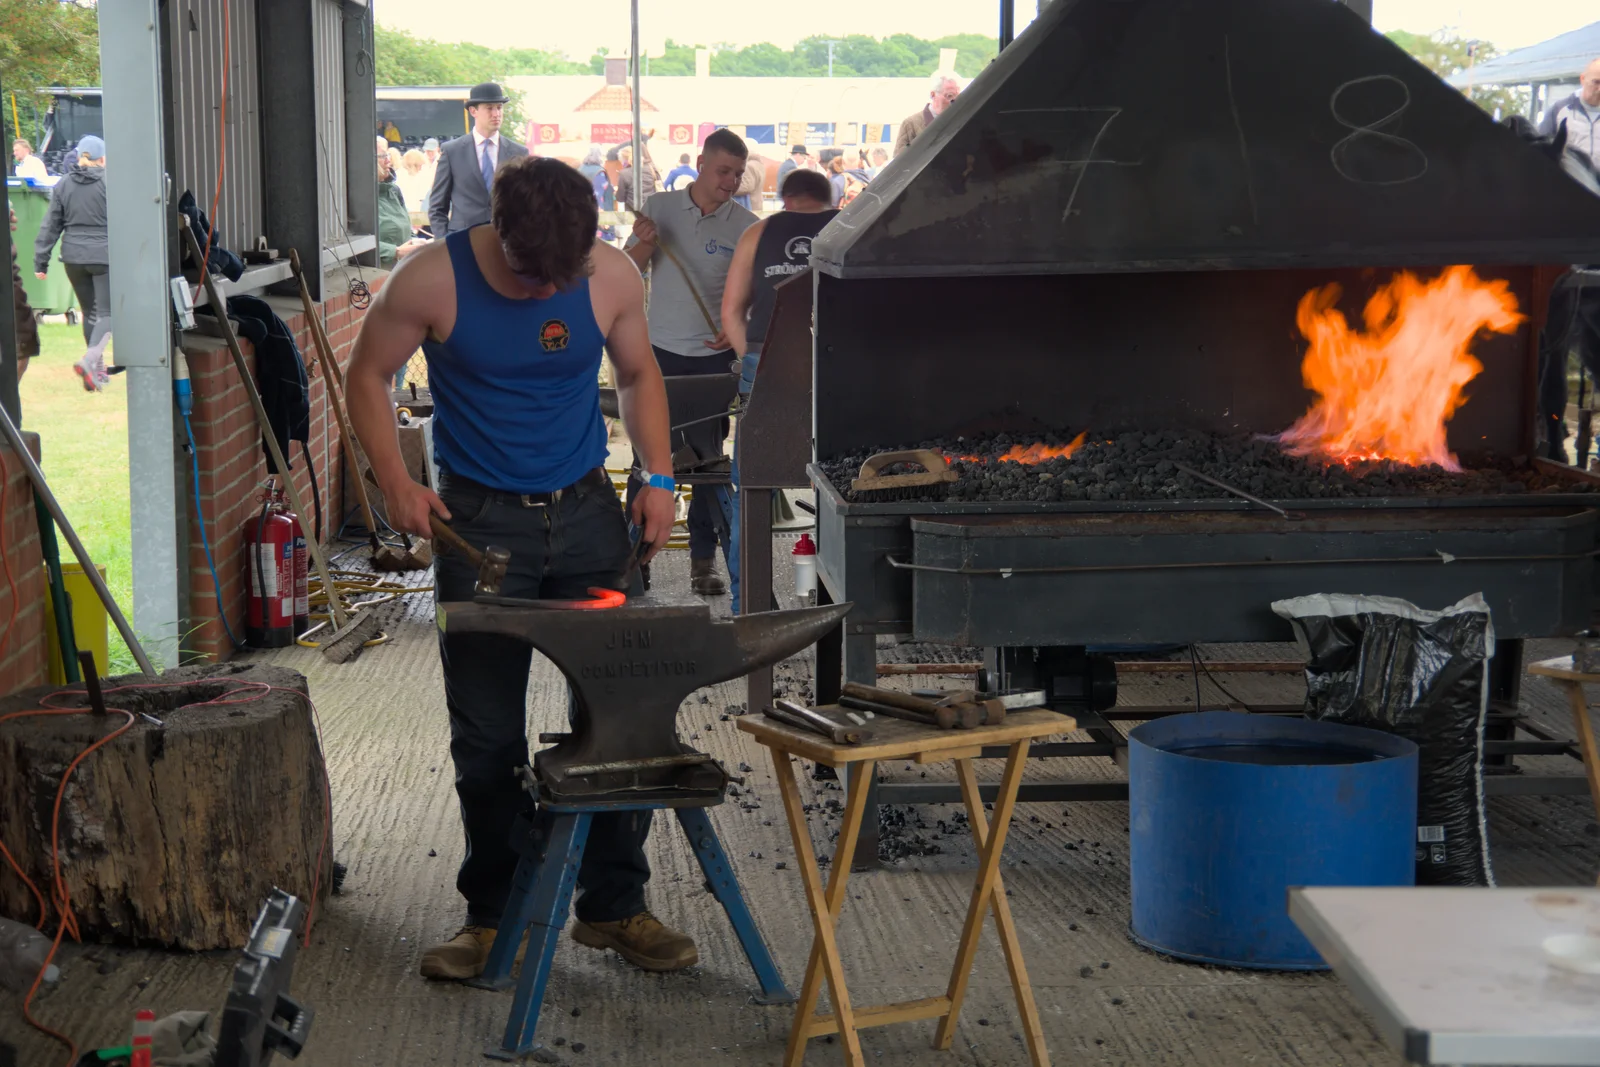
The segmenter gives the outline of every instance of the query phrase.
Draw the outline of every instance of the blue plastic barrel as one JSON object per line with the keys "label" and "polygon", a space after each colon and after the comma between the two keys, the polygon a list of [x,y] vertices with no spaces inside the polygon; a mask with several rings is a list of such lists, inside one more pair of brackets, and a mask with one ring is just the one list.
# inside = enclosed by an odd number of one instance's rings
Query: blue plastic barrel
{"label": "blue plastic barrel", "polygon": [[1326,969],[1325,962],[1287,916],[1287,889],[1292,886],[1397,886],[1413,884],[1418,749],[1411,741],[1364,728],[1273,716],[1212,712],[1174,716],[1140,725],[1129,733],[1132,937],[1144,947],[1182,959],[1238,967],[1280,970]]}

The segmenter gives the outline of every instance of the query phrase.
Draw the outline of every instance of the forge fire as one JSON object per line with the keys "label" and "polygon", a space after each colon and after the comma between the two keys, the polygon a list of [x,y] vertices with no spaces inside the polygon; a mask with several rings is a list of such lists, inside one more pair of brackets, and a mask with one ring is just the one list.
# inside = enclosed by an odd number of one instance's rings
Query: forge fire
{"label": "forge fire", "polygon": [[[1264,498],[1284,501],[1367,497],[1482,496],[1522,493],[1590,491],[1588,484],[1552,476],[1524,461],[1453,471],[1436,464],[1413,466],[1386,459],[1333,462],[1316,456],[1296,456],[1276,441],[1253,435],[1218,435],[1192,431],[1087,432],[1081,445],[1056,458],[1023,463],[1006,457],[1031,451],[1065,450],[1077,436],[1047,435],[1036,442],[1005,434],[976,438],[939,439],[921,444],[944,454],[960,478],[949,485],[947,500],[1065,502],[1091,501],[1230,500],[1230,494],[1177,469],[1177,462]],[[847,489],[869,454],[862,452],[822,463],[823,470],[849,501],[858,497]]]}
{"label": "forge fire", "polygon": [[[1184,465],[1256,496],[1282,500],[1368,497],[1491,496],[1513,493],[1589,491],[1589,486],[1542,472],[1522,458],[1497,460],[1466,470],[1447,446],[1447,423],[1468,398],[1468,386],[1484,368],[1470,349],[1485,332],[1511,333],[1526,321],[1505,281],[1480,279],[1470,266],[1453,266],[1431,279],[1401,271],[1378,288],[1365,304],[1361,324],[1353,327],[1338,306],[1342,290],[1332,284],[1309,290],[1299,302],[1295,321],[1307,344],[1301,375],[1315,397],[1305,414],[1279,435],[1213,434],[1190,430],[1090,430],[1022,440],[1010,434],[937,440],[916,446],[941,453],[959,478],[932,492],[954,501],[1028,501],[1043,502],[1234,499],[1229,493],[1181,470]],[[822,464],[830,479],[853,501],[858,495],[847,489],[867,453]]]}

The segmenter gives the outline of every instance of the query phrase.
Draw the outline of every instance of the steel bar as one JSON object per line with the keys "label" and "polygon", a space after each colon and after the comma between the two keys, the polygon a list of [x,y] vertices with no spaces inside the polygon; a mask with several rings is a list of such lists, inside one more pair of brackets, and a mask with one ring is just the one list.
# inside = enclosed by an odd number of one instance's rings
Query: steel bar
{"label": "steel bar", "polygon": [[1178,461],[1172,461],[1174,467],[1191,476],[1262,507],[1275,512],[1285,519],[1297,519],[1301,517],[1292,514],[1283,508],[1255,496],[1237,487],[1203,473]]}
{"label": "steel bar", "polygon": [[668,767],[697,765],[711,761],[712,757],[702,753],[685,753],[673,755],[567,766],[559,769],[559,773],[569,776],[610,773],[619,773]]}
{"label": "steel bar", "polygon": [[878,663],[876,669],[879,676],[900,675],[965,675],[974,674],[983,669],[983,663]]}
{"label": "steel bar", "polygon": [[11,450],[19,456],[40,499],[71,548],[82,569],[143,674],[155,678],[158,673],[119,607],[49,486],[42,471],[26,448],[20,432],[7,413],[0,408],[0,427]]}

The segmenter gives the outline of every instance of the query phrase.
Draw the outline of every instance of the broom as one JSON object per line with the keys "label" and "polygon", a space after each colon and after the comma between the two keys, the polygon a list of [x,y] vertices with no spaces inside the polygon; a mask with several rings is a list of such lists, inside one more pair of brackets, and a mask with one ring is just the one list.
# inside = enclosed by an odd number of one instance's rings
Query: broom
{"label": "broom", "polygon": [[[283,479],[292,506],[298,515],[307,514],[276,437],[227,312],[226,305],[206,267],[204,256],[185,217],[180,214],[179,225],[188,253],[199,266],[200,276],[221,331],[258,421],[269,455]],[[335,626],[334,633],[321,647],[324,656],[334,662],[343,663],[357,656],[366,643],[377,636],[380,622],[375,614],[366,611],[351,618],[340,601],[321,546],[315,537],[307,538],[307,547],[324,588],[328,593],[329,607]]]}

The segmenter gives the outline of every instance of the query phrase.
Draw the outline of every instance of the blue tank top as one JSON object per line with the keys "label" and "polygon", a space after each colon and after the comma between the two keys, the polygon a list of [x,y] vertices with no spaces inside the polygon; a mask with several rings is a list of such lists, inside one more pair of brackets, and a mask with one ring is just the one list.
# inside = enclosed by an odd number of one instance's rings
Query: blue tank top
{"label": "blue tank top", "polygon": [[547,299],[510,299],[491,289],[471,249],[470,229],[451,233],[445,238],[453,269],[457,306],[454,326],[447,341],[424,340],[434,412],[434,444],[437,461],[448,472],[499,490],[520,493],[547,492],[567,487],[606,460],[607,437],[599,405],[598,373],[605,339],[594,317],[587,278]]}

